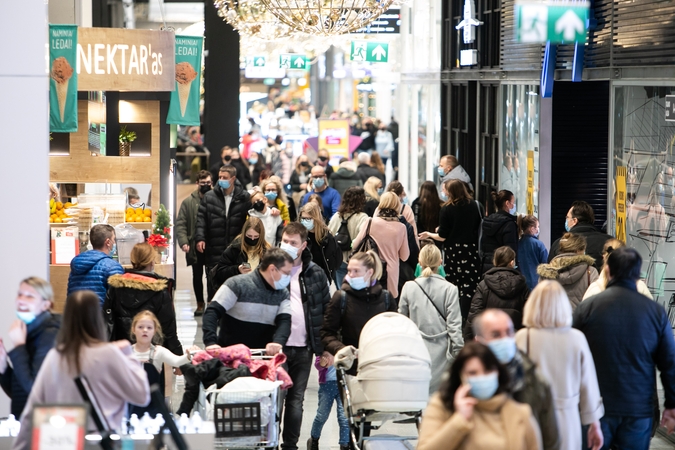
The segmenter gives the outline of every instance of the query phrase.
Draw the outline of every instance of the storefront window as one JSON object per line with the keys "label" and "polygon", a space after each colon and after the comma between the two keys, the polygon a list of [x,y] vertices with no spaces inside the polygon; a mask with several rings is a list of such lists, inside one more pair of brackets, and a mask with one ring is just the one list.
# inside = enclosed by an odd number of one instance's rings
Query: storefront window
{"label": "storefront window", "polygon": [[539,163],[539,85],[502,85],[502,117],[503,123],[502,137],[500,141],[499,170],[499,189],[512,191],[516,198],[517,213],[522,214],[531,214],[538,215]]}
{"label": "storefront window", "polygon": [[673,171],[675,164],[675,122],[666,121],[666,113],[673,110],[666,107],[667,95],[675,95],[675,87],[639,86],[616,86],[614,92],[613,158],[612,215],[611,232],[629,246],[639,251],[643,259],[642,274],[655,300],[666,307],[671,323],[675,323],[675,235],[675,221],[672,217],[675,212],[675,177]]}

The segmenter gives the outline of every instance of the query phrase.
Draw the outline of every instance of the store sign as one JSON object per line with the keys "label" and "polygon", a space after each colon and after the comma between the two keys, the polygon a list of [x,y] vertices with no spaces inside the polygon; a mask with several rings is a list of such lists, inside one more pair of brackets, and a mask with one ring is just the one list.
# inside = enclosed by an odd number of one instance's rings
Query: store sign
{"label": "store sign", "polygon": [[665,95],[665,120],[671,122],[675,122],[675,95]]}
{"label": "store sign", "polygon": [[356,40],[351,42],[351,60],[358,62],[388,62],[388,43],[365,40]]}
{"label": "store sign", "polygon": [[587,34],[587,25],[589,18],[590,3],[586,1],[562,1],[551,2],[517,1],[515,12],[517,36],[518,41],[524,43],[543,43],[550,42],[554,44],[585,43]]}
{"label": "store sign", "polygon": [[77,100],[78,78],[77,71],[75,70],[77,57],[78,29],[76,25],[49,25],[49,32],[50,43],[49,52],[50,89],[49,96],[50,118],[50,132],[59,132],[64,133],[77,132],[78,126]]}
{"label": "store sign", "polygon": [[527,154],[527,193],[526,204],[527,214],[532,215],[535,213],[534,200],[534,151],[528,149]]}
{"label": "store sign", "polygon": [[615,179],[616,185],[616,239],[617,239],[625,243],[626,239],[626,184],[627,167],[618,166],[616,169],[616,175]]}
{"label": "store sign", "polygon": [[247,56],[246,59],[246,67],[265,67],[266,63],[266,57],[264,56]]}
{"label": "store sign", "polygon": [[319,130],[318,149],[327,149],[331,158],[335,158],[348,157],[349,153],[349,147],[350,129],[348,120],[333,120],[323,119],[319,121]]}
{"label": "store sign", "polygon": [[202,56],[203,37],[187,36],[175,36],[175,89],[171,94],[170,104],[167,119],[167,124],[189,125],[200,126],[200,91]]}
{"label": "store sign", "polygon": [[109,28],[78,28],[77,60],[78,91],[173,91],[175,87],[175,37],[172,32],[164,31],[138,30]]}
{"label": "store sign", "polygon": [[280,54],[279,64],[280,68],[285,69],[289,69],[304,70],[309,69],[309,60],[305,55],[301,54]]}
{"label": "store sign", "polygon": [[68,405],[35,405],[32,412],[32,450],[83,450],[85,446],[85,432],[87,424],[88,410],[86,406]]}
{"label": "store sign", "polygon": [[365,27],[354,32],[354,34],[399,34],[400,32],[401,18],[400,9],[389,9],[375,20]]}

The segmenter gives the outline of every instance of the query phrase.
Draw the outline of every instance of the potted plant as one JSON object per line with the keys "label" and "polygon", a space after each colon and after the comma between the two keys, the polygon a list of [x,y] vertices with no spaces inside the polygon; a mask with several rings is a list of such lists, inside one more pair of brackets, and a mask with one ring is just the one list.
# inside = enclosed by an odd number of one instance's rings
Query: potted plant
{"label": "potted plant", "polygon": [[131,143],[136,140],[137,136],[135,131],[128,131],[126,126],[123,126],[120,131],[119,136],[119,156],[129,156],[130,154]]}
{"label": "potted plant", "polygon": [[156,249],[156,263],[164,262],[162,256],[165,255],[170,244],[171,236],[171,222],[169,214],[164,205],[160,204],[159,210],[155,214],[156,218],[152,228],[152,234],[148,237],[147,242]]}

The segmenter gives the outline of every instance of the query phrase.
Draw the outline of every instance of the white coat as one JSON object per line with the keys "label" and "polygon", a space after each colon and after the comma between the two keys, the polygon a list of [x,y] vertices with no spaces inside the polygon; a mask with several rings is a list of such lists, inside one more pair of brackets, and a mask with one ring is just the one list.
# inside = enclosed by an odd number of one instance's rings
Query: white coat
{"label": "white coat", "polygon": [[[435,274],[427,278],[420,277],[413,281],[407,282],[403,287],[399,302],[399,313],[409,317],[419,328],[431,357],[432,378],[430,384],[430,394],[437,391],[449,363],[453,362],[455,357],[463,347],[464,343],[462,335],[462,322],[459,301],[458,288],[439,275]],[[424,294],[420,286],[424,289],[431,299]],[[443,318],[439,312],[443,313]]]}
{"label": "white coat", "polygon": [[582,446],[581,425],[587,425],[600,419],[604,414],[604,408],[598,384],[594,361],[587,341],[583,333],[570,327],[562,328],[523,328],[516,333],[516,340],[518,348],[529,356],[532,361],[536,363],[537,369],[549,382],[551,386],[561,440],[561,450],[579,450]]}

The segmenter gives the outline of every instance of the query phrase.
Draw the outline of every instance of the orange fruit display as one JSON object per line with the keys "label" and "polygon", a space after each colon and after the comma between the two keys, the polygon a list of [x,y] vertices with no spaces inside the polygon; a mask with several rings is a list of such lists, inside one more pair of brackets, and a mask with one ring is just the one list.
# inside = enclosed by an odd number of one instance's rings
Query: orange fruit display
{"label": "orange fruit display", "polygon": [[151,217],[152,215],[152,211],[149,209],[145,209],[143,212],[146,217]]}

